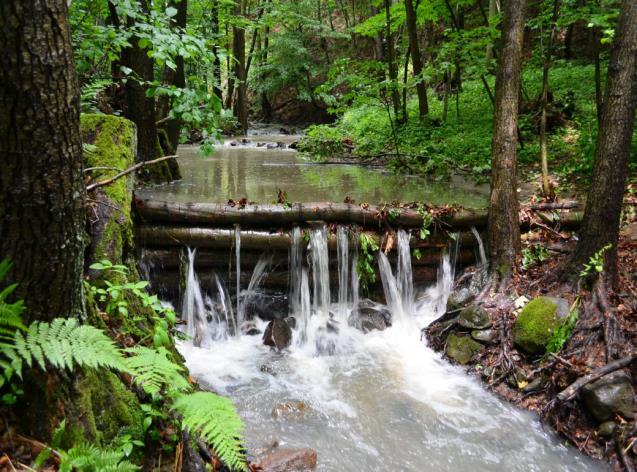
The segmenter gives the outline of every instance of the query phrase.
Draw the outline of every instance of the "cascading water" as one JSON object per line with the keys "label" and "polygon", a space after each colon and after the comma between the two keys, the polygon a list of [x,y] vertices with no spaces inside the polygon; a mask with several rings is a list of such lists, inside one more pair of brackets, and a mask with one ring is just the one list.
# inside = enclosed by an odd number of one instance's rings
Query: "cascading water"
{"label": "cascading water", "polygon": [[[331,301],[327,232],[325,227],[311,231],[308,249],[308,266],[303,261],[304,244],[299,229],[293,230],[290,257],[290,312],[297,320],[293,343],[284,356],[263,345],[260,336],[233,336],[216,342],[210,350],[186,342],[180,346],[192,374],[205,385],[232,398],[247,423],[246,445],[253,452],[273,440],[286,447],[312,447],[318,451],[318,471],[382,470],[402,471],[439,470],[567,471],[598,470],[598,465],[562,445],[543,430],[537,420],[496,398],[462,370],[450,365],[420,341],[420,329],[444,312],[453,281],[454,249],[442,257],[437,283],[416,298],[413,287],[408,233],[399,233],[397,239],[397,258],[395,272],[385,254],[378,254],[381,279],[393,325],[385,330],[365,334],[340,319],[340,313],[348,313],[358,306],[355,248],[345,244],[346,231],[337,231],[337,248],[339,289],[336,304]],[[291,399],[307,405],[302,416],[272,416],[273,408]],[[347,279],[356,282],[345,291],[340,288]],[[189,280],[196,281],[194,273],[189,271]],[[351,274],[342,268],[351,266]],[[260,330],[266,324],[257,321]]]}
{"label": "cascading water", "polygon": [[243,322],[242,316],[240,290],[241,262],[240,258],[241,244],[241,233],[240,226],[236,224],[235,229],[235,244],[236,266],[236,305],[237,321],[236,325],[241,326]]}
{"label": "cascading water", "polygon": [[476,228],[472,226],[471,231],[476,240],[477,244],[478,242],[478,247],[480,259],[480,263],[481,267],[487,267],[488,263],[486,256],[484,245],[479,233]]}
{"label": "cascading water", "polygon": [[199,282],[195,273],[194,262],[195,261],[196,249],[187,248],[188,258],[188,264],[186,280],[186,286],[183,299],[182,314],[186,322],[186,334],[191,337],[196,345],[200,345],[202,340],[203,332],[205,307],[203,295]]}

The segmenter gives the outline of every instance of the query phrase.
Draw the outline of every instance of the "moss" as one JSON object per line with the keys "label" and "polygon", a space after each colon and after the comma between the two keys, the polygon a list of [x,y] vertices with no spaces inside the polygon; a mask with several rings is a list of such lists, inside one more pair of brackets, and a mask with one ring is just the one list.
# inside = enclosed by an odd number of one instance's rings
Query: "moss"
{"label": "moss", "polygon": [[557,312],[558,305],[553,299],[546,297],[539,297],[528,303],[517,318],[513,327],[513,340],[516,345],[529,354],[540,354],[544,352],[547,344],[553,332],[559,325],[559,318]]}
{"label": "moss", "polygon": [[450,334],[447,338],[447,343],[446,352],[447,356],[461,364],[465,364],[469,363],[471,359],[482,347],[482,345],[468,336],[462,335]]}

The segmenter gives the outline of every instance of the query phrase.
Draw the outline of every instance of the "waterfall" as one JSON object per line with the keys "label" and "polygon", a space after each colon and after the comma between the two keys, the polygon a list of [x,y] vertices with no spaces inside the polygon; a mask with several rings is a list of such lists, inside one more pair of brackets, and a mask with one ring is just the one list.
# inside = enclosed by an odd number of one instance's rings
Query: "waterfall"
{"label": "waterfall", "polygon": [[338,303],[337,316],[339,317],[339,321],[347,322],[347,310],[349,286],[349,241],[347,228],[343,226],[339,226],[337,229],[337,248],[338,270],[338,281],[339,285],[338,290]]}
{"label": "waterfall", "polygon": [[205,307],[203,295],[200,285],[195,273],[194,265],[196,249],[187,248],[188,256],[188,266],[186,280],[186,287],[183,299],[182,310],[182,315],[186,321],[186,334],[193,339],[196,345],[201,344],[202,328],[203,321],[202,317],[205,312]]}
{"label": "waterfall", "polygon": [[236,326],[240,327],[244,320],[240,317],[242,313],[240,305],[240,287],[241,265],[240,260],[241,238],[241,233],[240,226],[236,224],[235,229],[235,243],[236,265],[236,309],[237,315]]}
{"label": "waterfall", "polygon": [[488,266],[488,262],[486,256],[484,245],[479,233],[476,228],[472,226],[471,231],[475,238],[478,244],[479,253],[480,259],[480,266],[485,268]]}
{"label": "waterfall", "polygon": [[228,333],[238,333],[238,327],[232,311],[232,305],[230,295],[227,290],[225,290],[222,282],[218,275],[215,274],[215,283],[219,299],[218,301],[218,305],[222,312],[225,323],[225,327],[221,324],[222,320],[215,309],[215,315],[212,320],[214,323],[212,331],[212,337],[215,339],[219,339],[227,337]]}
{"label": "waterfall", "polygon": [[316,312],[323,315],[328,315],[331,301],[329,271],[329,258],[327,240],[327,231],[325,225],[320,228],[312,231],[310,246],[310,251],[312,263],[313,297],[313,307]]}
{"label": "waterfall", "polygon": [[299,227],[295,227],[292,232],[292,243],[290,251],[289,276],[289,309],[290,315],[295,315],[301,308],[302,261],[302,254],[303,250],[302,245],[302,235]]}
{"label": "waterfall", "polygon": [[[267,270],[272,265],[272,256],[262,255],[257,262],[254,269],[247,289],[240,293],[241,303],[238,305],[241,311],[237,317],[238,322],[242,323],[246,321],[246,307],[249,303],[252,297],[258,294],[258,290],[261,283],[267,274]],[[237,328],[241,329],[242,324],[238,324]]]}
{"label": "waterfall", "polygon": [[398,258],[395,276],[388,258],[384,253],[380,252],[378,256],[379,270],[384,293],[387,305],[390,309],[396,319],[410,316],[414,312],[413,303],[414,299],[413,292],[413,275],[411,263],[411,256],[409,242],[410,237],[406,231],[398,230],[397,245]]}
{"label": "waterfall", "polygon": [[302,269],[300,280],[300,292],[299,311],[295,312],[295,316],[298,316],[298,321],[300,337],[298,340],[298,344],[304,344],[308,338],[308,329],[310,322],[310,318],[312,314],[312,310],[310,298],[309,280],[307,271],[306,269]]}

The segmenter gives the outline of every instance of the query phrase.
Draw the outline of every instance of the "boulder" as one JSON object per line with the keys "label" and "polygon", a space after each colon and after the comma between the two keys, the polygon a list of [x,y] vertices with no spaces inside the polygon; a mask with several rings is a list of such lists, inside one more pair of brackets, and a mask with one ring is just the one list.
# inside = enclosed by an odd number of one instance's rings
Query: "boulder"
{"label": "boulder", "polygon": [[545,297],[540,297],[531,301],[524,307],[514,323],[513,330],[513,338],[514,344],[528,354],[542,354],[545,350],[547,344],[555,330],[560,324],[569,314],[569,306],[568,301],[559,298]]}
{"label": "boulder", "polygon": [[290,345],[292,338],[292,331],[289,325],[283,320],[275,319],[267,325],[263,338],[263,342],[265,345],[273,347],[280,351],[286,348]]}
{"label": "boulder", "polygon": [[297,324],[296,322],[296,318],[292,316],[290,316],[284,319],[284,321],[289,325],[291,329],[295,329]]}
{"label": "boulder", "polygon": [[314,470],[317,464],[317,452],[309,448],[277,448],[262,458],[258,466],[265,472],[304,472]]}
{"label": "boulder", "polygon": [[[246,316],[249,320],[257,316],[265,321],[270,321],[274,319],[282,319],[288,316],[289,310],[287,296],[274,293],[262,292],[252,294],[243,301]],[[233,301],[236,300],[233,296]]]}
{"label": "boulder", "polygon": [[362,300],[355,311],[350,316],[348,320],[349,325],[361,330],[366,333],[373,330],[382,330],[392,325],[391,320],[391,312],[384,306],[376,303],[370,300]]}
{"label": "boulder", "polygon": [[275,405],[272,411],[272,417],[276,419],[297,420],[303,419],[311,409],[305,402],[294,400],[286,401]]}
{"label": "boulder", "polygon": [[463,287],[453,291],[450,295],[447,301],[447,311],[451,311],[459,309],[465,306],[469,303],[475,298],[475,294],[467,287]]}
{"label": "boulder", "polygon": [[470,329],[483,329],[491,326],[491,321],[488,312],[483,307],[476,305],[472,305],[463,309],[459,314],[458,323],[462,327]]}
{"label": "boulder", "polygon": [[477,353],[482,347],[482,345],[468,336],[464,335],[457,335],[452,333],[447,337],[446,346],[446,355],[460,364],[468,364],[475,353]]}
{"label": "boulder", "polygon": [[493,345],[497,343],[497,331],[490,329],[484,330],[473,330],[471,333],[471,337],[475,340],[484,344],[489,345]]}
{"label": "boulder", "polygon": [[605,376],[594,382],[582,387],[582,396],[587,409],[596,420],[600,422],[611,419],[617,414],[631,419],[635,415],[634,391],[631,376],[622,371],[616,371]]}

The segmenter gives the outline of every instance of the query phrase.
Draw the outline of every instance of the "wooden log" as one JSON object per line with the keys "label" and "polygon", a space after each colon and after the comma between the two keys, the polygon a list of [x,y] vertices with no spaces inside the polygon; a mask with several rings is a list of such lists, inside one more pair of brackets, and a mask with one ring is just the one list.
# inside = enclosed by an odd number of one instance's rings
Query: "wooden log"
{"label": "wooden log", "polygon": [[[384,220],[393,227],[418,228],[422,226],[422,217],[419,212],[413,209],[374,205],[363,207],[355,204],[323,202],[285,205],[281,204],[249,204],[245,206],[209,203],[178,203],[136,198],[134,204],[137,215],[142,222],[151,223],[163,223],[220,227],[238,225],[249,227],[261,226],[274,227],[288,227],[314,221],[322,221],[327,223],[354,224],[366,227],[380,227]],[[440,219],[451,229],[457,229],[487,226],[487,210],[462,210]],[[387,216],[385,220],[381,214],[390,210],[395,210],[395,217]]]}
{"label": "wooden log", "polygon": [[[235,231],[231,229],[209,228],[196,228],[177,226],[157,226],[143,225],[137,227],[137,239],[140,247],[168,247],[181,246],[230,249],[235,243]],[[251,230],[241,230],[241,249],[255,249],[279,251],[285,250],[291,246],[292,239],[289,233]],[[413,236],[409,245],[414,248],[443,248],[448,247],[450,240],[446,234],[439,233],[429,236],[425,241]],[[474,235],[469,232],[464,232],[459,235],[461,247],[472,247],[477,244]],[[384,235],[371,231],[365,231],[379,246]],[[328,247],[333,250],[337,247],[336,235],[328,234]]]}

